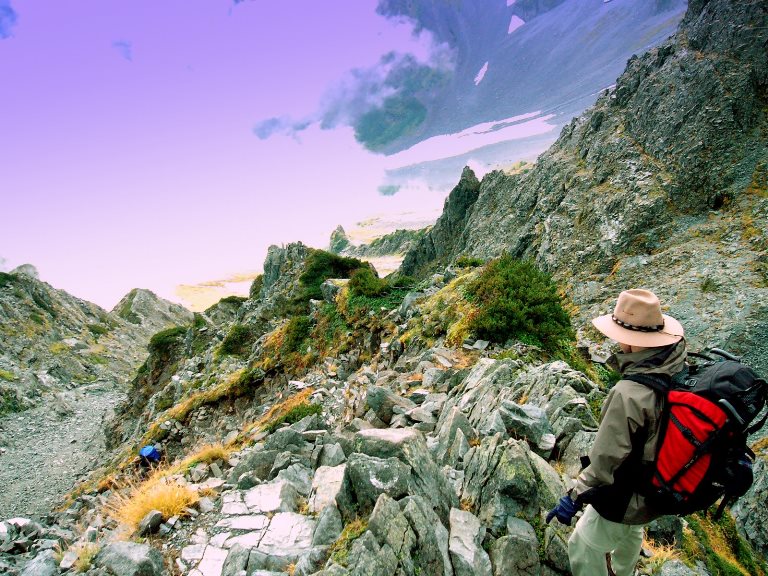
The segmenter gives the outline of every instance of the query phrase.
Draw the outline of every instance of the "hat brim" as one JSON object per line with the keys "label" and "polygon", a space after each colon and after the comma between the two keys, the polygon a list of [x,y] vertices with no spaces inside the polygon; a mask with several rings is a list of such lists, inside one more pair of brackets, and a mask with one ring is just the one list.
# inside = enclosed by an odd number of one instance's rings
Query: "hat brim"
{"label": "hat brim", "polygon": [[592,324],[602,333],[609,338],[623,344],[645,347],[658,347],[673,344],[681,340],[685,334],[681,323],[669,315],[662,315],[664,319],[664,330],[657,332],[646,332],[631,330],[623,327],[614,322],[610,313],[592,320]]}

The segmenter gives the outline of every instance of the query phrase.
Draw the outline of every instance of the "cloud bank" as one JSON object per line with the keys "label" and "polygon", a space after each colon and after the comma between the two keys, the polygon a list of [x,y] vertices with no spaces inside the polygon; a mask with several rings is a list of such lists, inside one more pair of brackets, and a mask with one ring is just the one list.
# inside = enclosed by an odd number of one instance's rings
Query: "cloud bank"
{"label": "cloud bank", "polygon": [[0,39],[10,38],[12,35],[12,30],[16,23],[18,18],[16,13],[10,5],[10,0],[0,0]]}
{"label": "cloud bank", "polygon": [[391,145],[404,136],[417,134],[441,92],[452,80],[457,55],[454,46],[433,34],[424,23],[380,1],[377,13],[400,24],[408,24],[412,29],[414,38],[428,47],[427,56],[419,58],[415,54],[392,51],[383,55],[372,67],[351,69],[340,81],[330,87],[320,103],[318,110],[304,118],[273,117],[258,122],[252,129],[259,139],[267,139],[276,134],[281,134],[296,137],[311,125],[318,123],[322,129],[329,130],[344,126],[353,127],[357,141],[373,152],[392,152]]}

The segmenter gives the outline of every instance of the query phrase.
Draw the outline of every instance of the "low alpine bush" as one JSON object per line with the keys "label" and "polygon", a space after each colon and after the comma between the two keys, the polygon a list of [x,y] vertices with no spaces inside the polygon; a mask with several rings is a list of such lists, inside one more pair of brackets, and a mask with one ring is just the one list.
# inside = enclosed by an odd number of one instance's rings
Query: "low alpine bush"
{"label": "low alpine bush", "polygon": [[222,342],[218,353],[225,355],[242,355],[248,352],[251,343],[253,339],[253,330],[249,326],[241,324],[233,324]]}
{"label": "low alpine bush", "polygon": [[564,343],[573,340],[575,336],[568,314],[564,308],[556,286],[550,275],[540,270],[532,262],[515,259],[507,254],[489,263],[478,278],[467,286],[467,296],[479,309],[470,322],[470,330],[480,338],[500,343],[513,339],[536,345],[550,352],[557,352],[563,347]]}

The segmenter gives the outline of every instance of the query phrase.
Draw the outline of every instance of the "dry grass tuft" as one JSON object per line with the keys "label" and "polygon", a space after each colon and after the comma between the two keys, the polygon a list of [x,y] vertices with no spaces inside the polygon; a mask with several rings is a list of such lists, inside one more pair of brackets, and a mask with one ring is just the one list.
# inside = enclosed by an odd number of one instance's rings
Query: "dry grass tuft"
{"label": "dry grass tuft", "polygon": [[178,472],[185,471],[199,463],[210,463],[219,460],[226,460],[234,450],[225,446],[220,443],[204,445],[189,455],[171,469],[170,474]]}
{"label": "dry grass tuft", "polygon": [[646,567],[649,568],[651,573],[655,573],[665,563],[674,560],[680,560],[682,557],[681,552],[673,545],[657,543],[654,540],[645,538],[643,546],[651,552],[651,557],[644,561]]}
{"label": "dry grass tuft", "polygon": [[167,476],[168,470],[157,470],[146,482],[138,484],[128,484],[125,489],[116,494],[108,506],[108,511],[112,517],[122,524],[134,530],[150,510],[157,510],[161,512],[165,520],[176,515],[185,516],[184,509],[193,505],[199,500],[199,495],[187,486],[179,483],[174,479]]}
{"label": "dry grass tuft", "polygon": [[91,567],[94,559],[100,549],[99,545],[94,543],[85,543],[78,549],[78,557],[73,566],[76,572],[81,573],[87,572]]}
{"label": "dry grass tuft", "polygon": [[473,504],[471,500],[467,498],[463,498],[460,502],[460,509],[463,511],[468,512],[472,512],[473,510]]}
{"label": "dry grass tuft", "polygon": [[252,432],[258,429],[262,430],[268,428],[270,423],[275,421],[301,405],[307,403],[314,389],[310,387],[303,390],[272,406],[269,411],[256,421],[246,426],[241,435],[241,440],[245,438]]}

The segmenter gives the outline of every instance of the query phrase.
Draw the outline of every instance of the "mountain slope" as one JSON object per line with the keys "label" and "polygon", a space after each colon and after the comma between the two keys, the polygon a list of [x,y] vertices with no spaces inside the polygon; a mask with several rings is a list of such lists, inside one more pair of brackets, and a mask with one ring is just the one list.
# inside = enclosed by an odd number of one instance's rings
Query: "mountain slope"
{"label": "mountain slope", "polygon": [[146,347],[151,335],[167,325],[191,322],[192,314],[180,306],[161,300],[148,291],[134,291],[118,305],[124,315],[107,312],[94,304],[81,300],[38,280],[32,267],[26,266],[10,274],[0,273],[0,412],[18,410],[35,404],[43,394],[98,381],[114,384],[126,382],[146,355]]}
{"label": "mountain slope", "polygon": [[[480,183],[476,199],[460,213],[447,209],[466,196],[464,177],[446,202],[446,211],[430,233],[405,256],[402,272],[411,276],[450,262],[463,253],[487,258],[505,252],[533,259],[565,283],[583,319],[609,308],[617,290],[639,284],[655,289],[684,321],[696,344],[715,343],[748,355],[761,368],[768,369],[766,349],[768,285],[768,145],[768,6],[758,1],[734,3],[722,0],[692,3],[676,37],[641,57],[631,59],[613,91],[604,93],[593,108],[564,128],[559,138],[528,173],[511,176],[498,172],[489,173]],[[437,235],[448,221],[452,234]]]}

